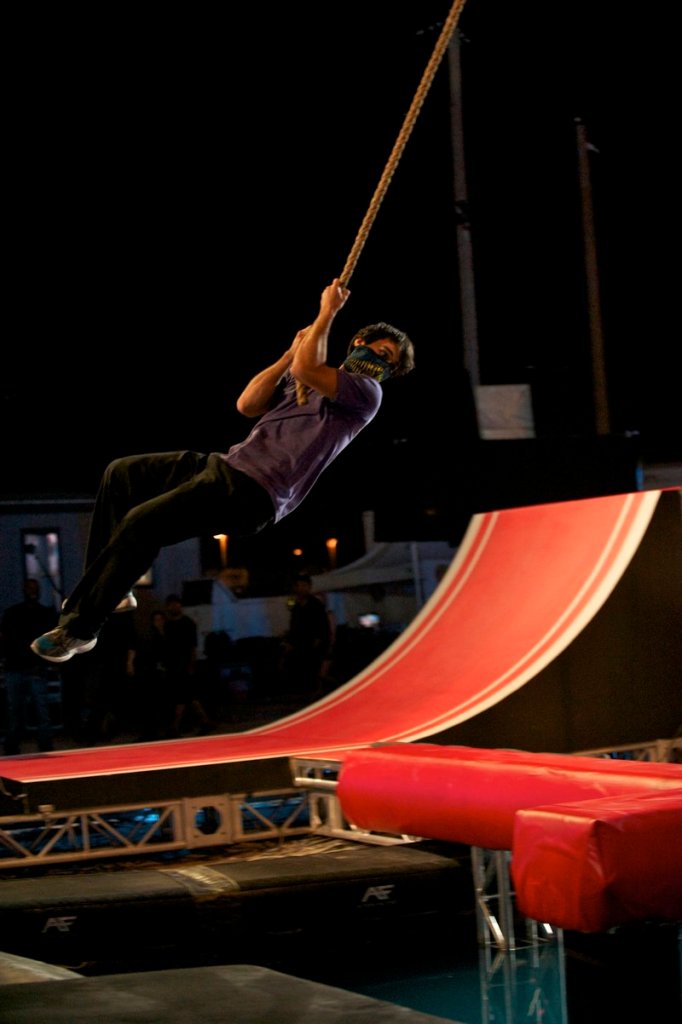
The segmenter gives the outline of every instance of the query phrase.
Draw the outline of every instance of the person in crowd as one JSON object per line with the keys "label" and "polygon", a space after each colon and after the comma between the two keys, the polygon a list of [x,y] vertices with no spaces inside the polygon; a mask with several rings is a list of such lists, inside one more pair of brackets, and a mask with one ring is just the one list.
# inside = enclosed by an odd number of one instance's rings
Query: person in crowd
{"label": "person in crowd", "polygon": [[37,634],[51,630],[56,625],[58,616],[55,608],[41,603],[41,590],[39,580],[29,577],[23,584],[23,601],[6,608],[0,623],[0,641],[4,664],[4,675],[7,721],[7,728],[4,741],[4,751],[8,756],[20,753],[22,741],[29,740],[28,727],[32,713],[38,750],[42,752],[53,750],[53,734],[49,703],[49,666],[31,650],[31,642]]}
{"label": "person in crowd", "polygon": [[138,695],[133,686],[128,669],[129,652],[134,643],[135,632],[134,615],[114,615],[103,624],[97,647],[85,658],[79,659],[77,666],[65,665],[62,671],[66,676],[69,669],[74,676],[80,675],[78,687],[82,703],[80,714],[82,724],[80,731],[82,741],[89,745],[124,741],[135,728],[138,712]]}
{"label": "person in crowd", "polygon": [[171,593],[165,600],[165,614],[166,618],[164,630],[165,643],[166,677],[169,693],[174,706],[174,715],[170,735],[179,736],[186,727],[197,727],[202,735],[211,731],[212,724],[200,698],[197,668],[198,634],[196,623],[189,615],[185,614],[180,597]]}
{"label": "person in crowd", "polygon": [[327,692],[335,688],[337,682],[334,676],[334,661],[336,648],[337,630],[336,617],[329,604],[328,594],[323,592],[317,595],[325,608],[329,627],[329,641],[326,654],[324,655],[320,669],[320,692]]}
{"label": "person in crowd", "polygon": [[169,661],[166,631],[167,616],[163,609],[157,609],[152,613],[148,630],[135,636],[134,645],[129,652],[128,673],[136,682],[138,722],[140,729],[140,741],[145,742],[163,739],[169,737],[175,718],[175,703],[169,684]]}
{"label": "person in crowd", "polygon": [[329,657],[331,644],[330,620],[325,605],[312,591],[312,580],[308,574],[300,573],[295,578],[293,588],[294,599],[290,611],[290,624],[281,644],[280,674],[285,688],[295,692],[314,694],[320,690],[322,666]]}

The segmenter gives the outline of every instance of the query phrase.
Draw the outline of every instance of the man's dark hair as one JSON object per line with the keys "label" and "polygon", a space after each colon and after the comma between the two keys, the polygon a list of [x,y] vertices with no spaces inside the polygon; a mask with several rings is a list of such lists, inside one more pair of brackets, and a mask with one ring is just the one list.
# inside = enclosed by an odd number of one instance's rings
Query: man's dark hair
{"label": "man's dark hair", "polygon": [[348,349],[349,356],[352,352],[355,340],[360,339],[367,344],[388,338],[396,342],[400,350],[398,362],[392,372],[391,377],[402,376],[414,370],[414,346],[408,335],[389,324],[382,322],[363,327],[354,334]]}

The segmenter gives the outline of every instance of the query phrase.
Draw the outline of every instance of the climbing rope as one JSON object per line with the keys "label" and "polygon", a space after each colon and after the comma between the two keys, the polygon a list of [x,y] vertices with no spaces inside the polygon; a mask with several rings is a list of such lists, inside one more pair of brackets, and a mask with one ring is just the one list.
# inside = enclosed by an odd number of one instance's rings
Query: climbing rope
{"label": "climbing rope", "polygon": [[[440,34],[385,167],[340,276],[341,284],[346,287],[354,271],[371,229],[422,107],[437,70],[459,19],[465,0],[455,0],[441,30]],[[307,403],[307,388],[297,381],[297,401],[299,405]]]}

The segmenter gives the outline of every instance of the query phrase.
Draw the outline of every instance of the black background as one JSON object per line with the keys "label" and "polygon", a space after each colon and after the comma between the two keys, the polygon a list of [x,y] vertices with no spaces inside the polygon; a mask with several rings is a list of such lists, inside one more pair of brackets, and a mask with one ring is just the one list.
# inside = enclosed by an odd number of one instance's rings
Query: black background
{"label": "black background", "polygon": [[[278,356],[316,311],[320,290],[341,272],[450,8],[444,3],[351,2],[342,5],[299,3],[278,7],[53,10],[6,15],[9,80],[5,106],[6,311],[1,400],[4,494],[93,492],[105,463],[119,454],[181,448],[224,450],[249,429],[233,405],[247,377]],[[574,119],[581,118],[588,132],[611,428],[614,437],[633,436],[647,461],[680,460],[677,310],[672,310],[670,260],[676,206],[671,11],[661,0],[646,7],[595,0],[517,5],[469,0],[460,17],[464,127],[482,384],[529,382],[532,388],[537,433],[544,438],[586,438],[593,432],[592,377]],[[353,329],[378,319],[393,322],[412,335],[418,353],[415,374],[386,386],[383,410],[278,535],[280,540],[358,530],[355,512],[381,499],[397,509],[466,487],[466,468],[476,456],[472,395],[463,362],[447,66],[441,63],[350,281],[352,295],[334,326],[331,348],[339,363]]]}

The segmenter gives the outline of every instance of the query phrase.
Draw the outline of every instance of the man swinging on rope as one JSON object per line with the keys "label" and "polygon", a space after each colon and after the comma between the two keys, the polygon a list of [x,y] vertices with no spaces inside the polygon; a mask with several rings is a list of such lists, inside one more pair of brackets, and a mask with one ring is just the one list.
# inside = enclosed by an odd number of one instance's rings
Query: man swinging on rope
{"label": "man swinging on rope", "polygon": [[[341,368],[327,365],[327,343],[332,322],[350,294],[337,277],[322,293],[318,315],[311,326],[298,332],[290,348],[278,360],[254,376],[237,400],[237,409],[246,417],[260,417],[246,439],[232,446],[225,454],[184,451],[123,457],[112,462],[105,471],[96,498],[86,554],[84,574],[63,605],[58,627],[32,641],[31,650],[48,661],[62,662],[94,648],[100,628],[112,612],[130,610],[137,606],[131,588],[152,564],[160,549],[192,537],[222,533],[235,536],[252,535],[283,518],[301,503],[323,471],[375,416],[381,403],[381,381],[406,374],[414,368],[413,342],[403,333],[385,322],[368,326],[354,335]],[[310,390],[306,404],[298,404],[295,382]]]}

